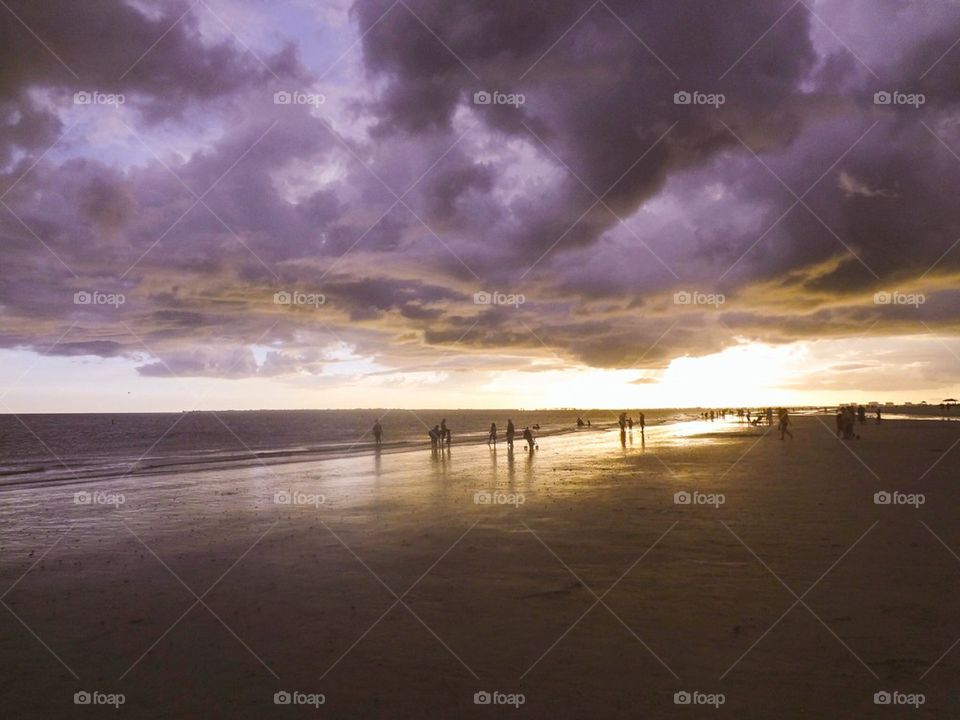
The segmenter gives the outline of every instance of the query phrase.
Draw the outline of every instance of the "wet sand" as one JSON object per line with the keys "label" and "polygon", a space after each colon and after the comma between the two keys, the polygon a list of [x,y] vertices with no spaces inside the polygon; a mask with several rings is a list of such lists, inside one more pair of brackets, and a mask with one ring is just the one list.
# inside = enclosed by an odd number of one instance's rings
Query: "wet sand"
{"label": "wet sand", "polygon": [[[955,600],[960,584],[959,422],[891,421],[863,426],[860,441],[839,442],[828,417],[794,417],[794,440],[780,441],[775,429],[717,422],[648,429],[645,445],[636,430],[624,448],[615,432],[582,433],[545,440],[536,454],[456,446],[444,457],[415,452],[81,485],[8,490],[0,494],[0,685],[6,717],[71,717],[116,711],[74,706],[74,692],[124,693],[120,717],[459,717],[703,717],[770,718],[912,716],[913,707],[876,707],[875,692],[924,693],[924,714],[947,718],[960,713],[960,609]],[[276,706],[273,694],[282,690],[324,694],[321,708]],[[476,706],[473,694],[482,691],[524,695],[522,708]],[[74,505],[75,491],[122,492],[123,505]],[[676,705],[675,692],[723,693],[722,707]],[[874,504],[879,491],[924,494],[922,506]],[[290,493],[313,504],[276,504],[277,493]],[[678,491],[715,504],[676,504]]]}

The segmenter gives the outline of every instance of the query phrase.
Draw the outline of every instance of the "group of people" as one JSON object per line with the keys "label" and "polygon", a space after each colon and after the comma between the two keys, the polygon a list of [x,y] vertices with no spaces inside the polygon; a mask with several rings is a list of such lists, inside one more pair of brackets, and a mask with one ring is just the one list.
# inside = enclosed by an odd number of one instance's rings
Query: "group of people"
{"label": "group of people", "polygon": [[436,425],[428,431],[431,442],[431,446],[433,450],[441,448],[446,444],[448,448],[452,442],[452,434],[447,425],[445,417],[438,426]]}
{"label": "group of people", "polygon": [[[635,423],[632,417],[627,415],[626,412],[621,412],[618,418],[618,423],[621,435],[621,436],[625,435],[628,430],[632,432]],[[645,416],[643,412],[639,412],[637,422],[643,435],[645,428]]]}
{"label": "group of people", "polygon": [[726,419],[727,415],[735,414],[740,422],[746,422],[754,426],[758,426],[765,422],[769,427],[773,425],[774,413],[777,417],[781,440],[787,437],[794,438],[789,428],[790,424],[789,411],[785,408],[776,408],[768,407],[764,409],[753,410],[746,408],[740,408],[733,410],[725,408],[717,410],[701,411],[700,415],[701,419],[712,421],[716,419]]}
{"label": "group of people", "polygon": [[[509,450],[513,450],[516,431],[513,420],[508,418],[505,435],[505,439]],[[522,438],[527,443],[527,447],[531,453],[538,447],[530,426],[526,426],[522,434]],[[487,444],[495,449],[497,444],[498,434],[496,423],[492,422],[489,430]],[[539,430],[539,424],[536,424],[532,427]]]}
{"label": "group of people", "polygon": [[[839,407],[836,416],[837,434],[838,438],[847,439],[861,439],[855,430],[855,423],[866,423],[867,418],[866,413],[866,408],[862,405],[855,407],[851,405]],[[878,406],[875,410],[875,417],[877,422],[881,423],[881,411]]]}

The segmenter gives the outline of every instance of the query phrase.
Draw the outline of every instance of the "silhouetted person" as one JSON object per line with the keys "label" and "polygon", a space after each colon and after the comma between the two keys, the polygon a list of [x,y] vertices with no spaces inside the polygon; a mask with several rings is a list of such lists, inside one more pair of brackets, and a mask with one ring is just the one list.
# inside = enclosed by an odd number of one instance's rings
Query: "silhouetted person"
{"label": "silhouetted person", "polygon": [[428,433],[431,440],[432,450],[435,452],[441,440],[441,431],[439,426],[435,425]]}
{"label": "silhouetted person", "polygon": [[585,426],[585,422],[583,421],[582,417],[578,417],[577,420],[577,427],[583,427]]}
{"label": "silhouetted person", "polygon": [[860,405],[857,410],[858,415],[858,419],[860,423],[866,423],[866,411],[864,406]]}
{"label": "silhouetted person", "polygon": [[382,443],[382,437],[383,429],[378,419],[373,426],[373,433],[376,445],[381,447]]}
{"label": "silhouetted person", "polygon": [[451,433],[446,424],[446,419],[442,419],[440,427],[440,439],[441,445],[445,440],[448,445],[450,444],[451,436],[450,438]]}
{"label": "silhouetted person", "polygon": [[784,408],[780,408],[779,413],[779,421],[780,439],[783,440],[785,435],[786,435],[793,439],[792,433],[789,429],[790,421],[788,411]]}
{"label": "silhouetted person", "polygon": [[643,412],[640,412],[638,420],[639,422],[641,433],[643,435],[645,431],[645,416]]}
{"label": "silhouetted person", "polygon": [[878,424],[881,422],[881,410],[879,406],[876,409],[876,420]]}
{"label": "silhouetted person", "polygon": [[627,424],[628,428],[632,433],[634,422],[631,416],[627,418]]}
{"label": "silhouetted person", "polygon": [[515,428],[513,423],[511,419],[508,419],[506,431],[506,440],[508,448],[512,449],[514,444]]}
{"label": "silhouetted person", "polygon": [[842,435],[844,430],[844,413],[842,408],[838,408],[838,413],[837,411],[836,418],[837,436],[839,439]]}
{"label": "silhouetted person", "polygon": [[492,444],[496,448],[497,432],[497,428],[495,423],[491,423],[488,436],[488,446]]}
{"label": "silhouetted person", "polygon": [[535,448],[534,436],[529,426],[524,429],[523,436],[524,440],[528,443],[528,449],[530,453],[533,453]]}

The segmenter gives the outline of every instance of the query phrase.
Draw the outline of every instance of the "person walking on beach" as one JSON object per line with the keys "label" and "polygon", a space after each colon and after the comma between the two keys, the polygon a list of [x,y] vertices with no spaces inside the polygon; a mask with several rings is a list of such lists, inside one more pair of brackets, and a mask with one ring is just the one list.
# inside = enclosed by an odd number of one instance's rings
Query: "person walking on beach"
{"label": "person walking on beach", "polygon": [[855,432],[854,427],[856,416],[853,407],[845,407],[843,410],[843,437],[845,440],[852,439],[859,439],[859,436]]}
{"label": "person walking on beach", "polygon": [[645,426],[645,414],[641,411],[638,418],[641,434],[644,434]]}
{"label": "person walking on beach", "polygon": [[439,425],[435,425],[428,433],[431,440],[432,451],[436,452],[439,443],[441,438],[441,433]]}
{"label": "person walking on beach", "polygon": [[783,440],[785,435],[788,435],[793,440],[793,434],[789,429],[790,421],[788,411],[784,408],[779,408],[779,421],[780,439]]}
{"label": "person walking on beach", "polygon": [[374,435],[375,443],[378,447],[382,445],[382,437],[383,429],[378,419],[374,425],[372,430]]}
{"label": "person walking on beach", "polygon": [[858,421],[862,424],[866,422],[866,410],[863,405],[859,405],[857,410],[858,416]]}
{"label": "person walking on beach", "polygon": [[446,419],[442,419],[440,427],[440,439],[441,445],[444,441],[449,446],[451,442],[452,438],[450,429],[446,426]]}
{"label": "person walking on beach", "polygon": [[488,447],[492,444],[495,449],[496,446],[497,432],[497,428],[495,423],[491,423],[488,436]]}
{"label": "person walking on beach", "polygon": [[513,449],[514,440],[515,432],[515,428],[512,419],[508,419],[506,431],[506,441],[509,449]]}
{"label": "person walking on beach", "polygon": [[632,432],[634,423],[632,417],[628,417],[627,420],[627,425],[630,432]]}

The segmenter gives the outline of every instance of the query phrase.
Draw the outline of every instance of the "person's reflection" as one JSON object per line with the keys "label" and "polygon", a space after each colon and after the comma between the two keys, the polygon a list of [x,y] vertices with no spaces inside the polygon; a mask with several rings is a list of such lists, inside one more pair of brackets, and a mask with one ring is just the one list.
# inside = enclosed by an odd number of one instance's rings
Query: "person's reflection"
{"label": "person's reflection", "polygon": [[381,450],[380,446],[376,446],[374,454],[374,470],[375,476],[379,479],[381,475],[382,471],[382,463]]}
{"label": "person's reflection", "polygon": [[511,485],[514,481],[515,477],[514,452],[512,445],[508,445],[507,454],[508,480]]}

